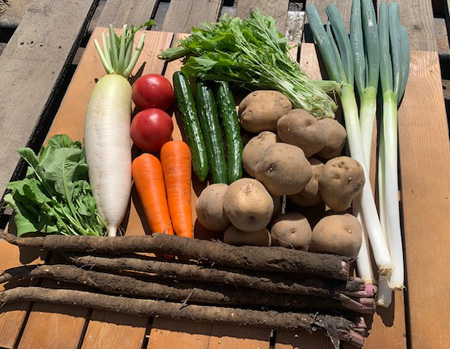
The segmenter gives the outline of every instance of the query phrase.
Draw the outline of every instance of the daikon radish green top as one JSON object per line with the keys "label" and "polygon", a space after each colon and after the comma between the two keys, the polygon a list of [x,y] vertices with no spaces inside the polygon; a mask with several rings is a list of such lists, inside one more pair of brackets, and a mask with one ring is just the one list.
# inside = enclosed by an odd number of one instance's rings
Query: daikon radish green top
{"label": "daikon radish green top", "polygon": [[109,34],[105,35],[103,32],[101,35],[103,50],[100,46],[97,40],[94,40],[94,44],[97,50],[103,65],[108,74],[117,74],[122,76],[128,78],[137,62],[138,59],[144,45],[145,32],[141,37],[133,56],[132,55],[134,40],[134,34],[139,30],[145,27],[155,25],[154,20],[150,20],[137,27],[131,26],[129,29],[127,25],[123,25],[122,34],[120,37],[115,34],[113,27],[110,23],[109,28]]}

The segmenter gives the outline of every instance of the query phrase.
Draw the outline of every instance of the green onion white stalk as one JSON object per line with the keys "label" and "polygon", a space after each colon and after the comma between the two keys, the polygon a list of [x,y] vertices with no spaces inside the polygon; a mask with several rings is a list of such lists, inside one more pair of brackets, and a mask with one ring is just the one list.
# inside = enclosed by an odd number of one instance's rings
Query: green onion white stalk
{"label": "green onion white stalk", "polygon": [[330,29],[326,32],[314,5],[307,6],[306,13],[316,42],[318,46],[330,78],[342,84],[340,96],[343,108],[351,157],[360,163],[364,170],[366,182],[363,188],[361,200],[362,213],[365,221],[378,269],[380,274],[388,274],[392,269],[391,259],[385,237],[382,231],[371,188],[368,168],[361,135],[358,109],[353,87],[354,73],[353,56],[350,41],[341,16],[335,5],[331,4],[327,7],[326,11],[332,25],[333,33],[336,38],[337,47]]}
{"label": "green onion white stalk", "polygon": [[[386,227],[390,251],[394,268],[391,275],[387,281],[390,289],[397,290],[404,288],[404,275],[403,254],[398,195],[398,178],[397,157],[398,147],[397,124],[397,108],[403,96],[408,76],[410,59],[408,39],[406,29],[400,26],[399,9],[398,3],[394,2],[388,5],[383,2],[380,6],[379,29],[381,58],[380,63],[380,72],[383,101],[382,137],[380,138],[379,177],[380,207],[380,213]],[[382,285],[381,289],[387,291],[382,293],[379,298],[380,305],[389,306],[389,295],[386,286]]]}
{"label": "green onion white stalk", "polygon": [[[379,47],[378,28],[374,8],[371,0],[353,0],[351,16],[350,37],[353,53],[356,87],[359,94],[360,104],[360,120],[361,136],[363,144],[364,154],[367,164],[367,171],[370,172],[370,163],[374,123],[375,119],[377,102],[376,98],[377,92],[379,72]],[[367,238],[367,230],[366,225],[360,211],[361,207],[360,201],[361,197],[354,199],[353,212],[360,222],[363,228],[362,243],[357,260],[357,264],[359,276],[367,283],[373,283],[374,279]]]}

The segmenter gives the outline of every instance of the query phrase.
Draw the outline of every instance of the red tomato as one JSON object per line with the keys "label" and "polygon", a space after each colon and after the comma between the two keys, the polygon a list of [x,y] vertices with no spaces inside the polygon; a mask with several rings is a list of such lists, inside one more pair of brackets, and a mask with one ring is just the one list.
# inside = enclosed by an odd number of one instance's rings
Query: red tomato
{"label": "red tomato", "polygon": [[146,109],[136,114],[131,124],[131,138],[137,147],[146,152],[158,152],[164,144],[170,140],[173,130],[173,123],[171,118],[167,113],[162,110],[154,108]]}
{"label": "red tomato", "polygon": [[171,83],[164,76],[157,74],[148,74],[142,76],[135,81],[132,88],[132,98],[134,102],[140,109],[157,108],[165,110],[169,108],[174,103],[174,92]]}

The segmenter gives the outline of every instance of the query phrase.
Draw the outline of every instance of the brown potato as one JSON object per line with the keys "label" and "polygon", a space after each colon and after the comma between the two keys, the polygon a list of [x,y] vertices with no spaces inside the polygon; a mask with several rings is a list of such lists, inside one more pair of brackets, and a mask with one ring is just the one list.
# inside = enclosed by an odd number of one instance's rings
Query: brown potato
{"label": "brown potato", "polygon": [[331,159],[340,156],[346,140],[347,134],[345,129],[337,120],[329,118],[323,118],[325,119],[318,120],[318,122],[325,132],[326,138],[326,143],[322,150],[316,154],[318,156],[325,159]]}
{"label": "brown potato", "polygon": [[336,212],[341,212],[346,210],[351,204],[353,198],[361,192],[365,183],[364,171],[361,165],[355,160],[349,157],[343,156],[329,160],[324,167],[319,178],[319,191],[326,205]]}
{"label": "brown potato", "polygon": [[228,244],[238,246],[248,245],[255,246],[271,246],[271,237],[267,228],[263,228],[257,231],[249,232],[243,231],[238,229],[232,225],[231,225],[225,230],[224,234],[223,241]]}
{"label": "brown potato", "polygon": [[272,242],[274,246],[281,246],[301,250],[308,251],[310,244],[312,232],[311,227],[305,216],[297,212],[290,212],[292,213],[281,214],[277,215],[272,226],[271,231]]}
{"label": "brown potato", "polygon": [[274,144],[279,141],[278,137],[275,133],[268,131],[263,131],[256,136],[251,139],[246,145],[243,150],[242,156],[243,166],[245,170],[250,176],[255,177],[256,167],[257,164],[260,160],[263,154],[269,145]]}
{"label": "brown potato", "polygon": [[260,230],[268,225],[272,217],[274,209],[274,202],[272,197],[261,183],[254,179],[247,178],[243,178],[232,183],[226,192],[224,198],[224,210],[233,225],[237,228],[244,231],[251,232]]}
{"label": "brown potato", "polygon": [[306,111],[302,109],[294,109],[279,119],[277,125],[277,132],[279,137],[282,142],[294,145],[300,147],[304,152],[306,157],[308,158],[321,151],[326,144],[326,139],[325,132],[318,122],[316,118]]}
{"label": "brown potato", "polygon": [[362,241],[362,227],[358,220],[353,216],[349,214],[345,214],[341,215],[334,215],[325,217],[313,228],[310,250],[311,252],[330,253],[353,258],[357,258]]}
{"label": "brown potato", "polygon": [[308,207],[317,205],[323,201],[319,191],[319,181],[320,174],[324,166],[322,162],[315,158],[311,158],[307,160],[310,162],[312,169],[312,176],[310,180],[303,190],[298,193],[288,196],[289,200],[296,204],[296,205]]}
{"label": "brown potato", "polygon": [[224,209],[224,197],[228,188],[228,184],[212,184],[205,188],[201,193],[196,203],[197,220],[206,228],[212,231],[222,231],[229,225],[230,221],[226,215]]}
{"label": "brown potato", "polygon": [[289,195],[294,194],[302,190],[310,180],[312,175],[312,171],[311,166],[304,155],[303,151],[298,147],[283,143],[276,143],[269,146],[264,153],[261,159],[256,166],[256,179],[260,180],[271,194],[275,196]]}
{"label": "brown potato", "polygon": [[241,126],[246,130],[252,132],[260,132],[265,130],[270,131],[277,131],[277,122],[280,117],[284,115],[292,109],[292,105],[289,99],[279,92],[270,90],[261,90],[259,91],[255,91],[246,96],[239,105],[238,113],[240,118]]}

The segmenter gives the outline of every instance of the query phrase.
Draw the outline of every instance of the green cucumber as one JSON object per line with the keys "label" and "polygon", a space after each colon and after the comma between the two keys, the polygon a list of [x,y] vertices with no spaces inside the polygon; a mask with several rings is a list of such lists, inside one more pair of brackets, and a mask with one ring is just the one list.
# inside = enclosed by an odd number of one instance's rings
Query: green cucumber
{"label": "green cucumber", "polygon": [[214,97],[213,91],[208,83],[201,81],[197,81],[196,86],[196,96],[200,122],[204,136],[208,161],[210,168],[213,183],[223,183],[228,184],[225,158],[225,154],[218,114],[216,103]]}
{"label": "green cucumber", "polygon": [[177,105],[181,113],[183,127],[191,153],[193,170],[200,181],[203,182],[207,176],[209,171],[207,153],[202,131],[197,114],[196,104],[192,94],[191,88],[188,79],[179,70],[173,74],[173,82]]}
{"label": "green cucumber", "polygon": [[236,106],[231,91],[227,82],[219,82],[217,90],[217,99],[225,135],[227,146],[227,153],[228,157],[227,161],[228,169],[228,176],[229,184],[241,178],[242,178],[242,156],[243,146],[240,131],[240,127],[236,110]]}

